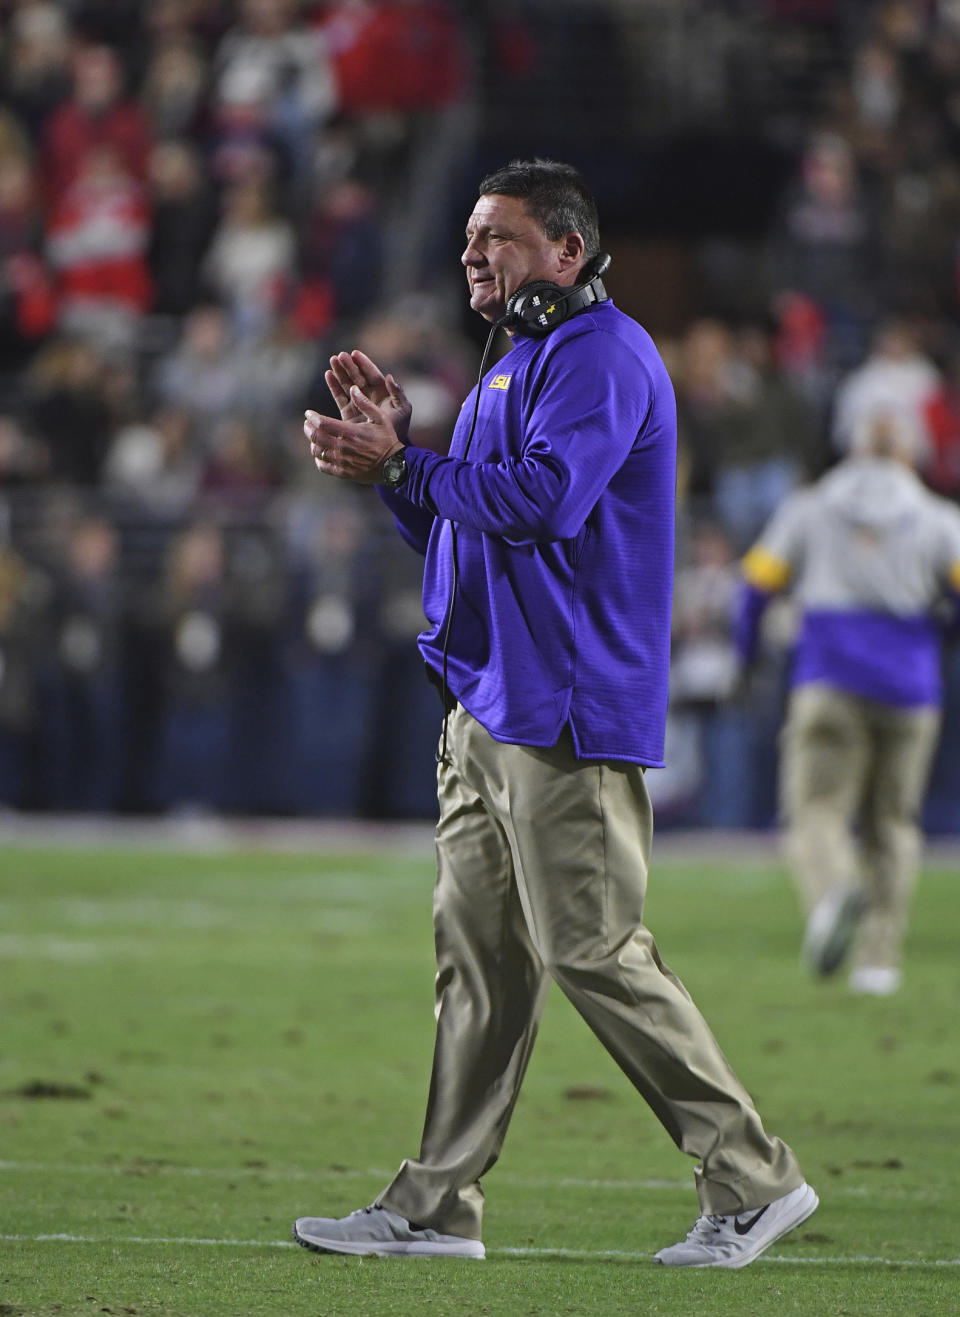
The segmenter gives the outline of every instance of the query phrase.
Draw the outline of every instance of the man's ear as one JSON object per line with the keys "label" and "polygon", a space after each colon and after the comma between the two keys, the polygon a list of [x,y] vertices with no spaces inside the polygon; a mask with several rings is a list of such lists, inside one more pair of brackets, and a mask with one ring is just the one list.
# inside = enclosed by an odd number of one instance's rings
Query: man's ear
{"label": "man's ear", "polygon": [[584,263],[585,244],[582,236],[579,232],[573,231],[564,236],[558,247],[557,258],[560,273],[569,273],[572,269],[575,273]]}

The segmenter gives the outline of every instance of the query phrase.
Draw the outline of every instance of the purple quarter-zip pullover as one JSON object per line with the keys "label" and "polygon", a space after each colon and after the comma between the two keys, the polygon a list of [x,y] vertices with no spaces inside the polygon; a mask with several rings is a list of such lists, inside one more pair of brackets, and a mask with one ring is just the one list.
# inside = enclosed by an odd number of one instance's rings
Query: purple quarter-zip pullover
{"label": "purple quarter-zip pullover", "polygon": [[453,577],[451,522],[456,525],[459,578],[447,658],[448,685],[461,704],[499,741],[550,747],[569,723],[578,758],[618,759],[661,767],[667,702],[675,508],[676,418],[673,386],[648,333],[608,301],[574,316],[541,340],[516,337],[510,351],[482,378],[475,434],[464,458],[476,391],[464,402],[447,457],[410,445],[406,450],[409,477],[399,492],[380,491],[405,539],[426,556],[423,597],[428,626],[418,641],[427,664],[440,674]]}

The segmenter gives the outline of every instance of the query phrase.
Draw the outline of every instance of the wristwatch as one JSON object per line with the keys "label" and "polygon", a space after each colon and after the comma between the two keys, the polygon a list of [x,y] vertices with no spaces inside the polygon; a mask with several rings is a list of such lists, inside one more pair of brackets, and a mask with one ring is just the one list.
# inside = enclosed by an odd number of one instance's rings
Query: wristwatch
{"label": "wristwatch", "polygon": [[381,464],[378,481],[383,487],[391,490],[400,488],[406,481],[408,474],[407,464],[404,452],[402,449],[387,456]]}

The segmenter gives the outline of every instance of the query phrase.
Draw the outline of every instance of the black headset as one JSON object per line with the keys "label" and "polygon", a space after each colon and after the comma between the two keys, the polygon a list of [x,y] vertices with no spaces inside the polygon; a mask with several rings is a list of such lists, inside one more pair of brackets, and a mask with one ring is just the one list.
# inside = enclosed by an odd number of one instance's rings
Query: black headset
{"label": "black headset", "polygon": [[584,266],[585,281],[569,287],[543,280],[533,281],[516,290],[508,300],[505,315],[497,324],[527,337],[542,338],[570,317],[589,306],[609,299],[601,278],[611,264],[611,257],[601,251]]}

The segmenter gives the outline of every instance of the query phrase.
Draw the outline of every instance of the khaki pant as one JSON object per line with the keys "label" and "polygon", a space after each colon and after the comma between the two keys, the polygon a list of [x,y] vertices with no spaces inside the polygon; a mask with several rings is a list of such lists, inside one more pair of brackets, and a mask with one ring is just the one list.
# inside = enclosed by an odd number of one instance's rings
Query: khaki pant
{"label": "khaki pant", "polygon": [[853,949],[854,965],[898,967],[910,900],[920,864],[922,844],[919,816],[940,726],[939,711],[931,707],[897,708],[859,697],[818,682],[798,687],[791,695],[781,742],[781,807],[786,833],[786,849],[806,914],[831,887],[862,884],[869,903]]}
{"label": "khaki pant", "polygon": [[483,1199],[479,1181],[498,1158],[530,1055],[550,979],[556,981],[680,1147],[701,1162],[695,1173],[703,1212],[729,1213],[764,1204],[796,1188],[803,1180],[789,1147],[765,1133],[752,1103],[681,983],[662,962],[652,936],[641,922],[653,820],[642,768],[632,764],[576,760],[568,732],[549,750],[498,743],[460,706],[449,716],[448,763],[439,768],[438,870],[434,906],[437,963],[435,1056],[420,1158],[406,1161],[379,1201],[410,1220],[461,1236],[480,1237]]}

